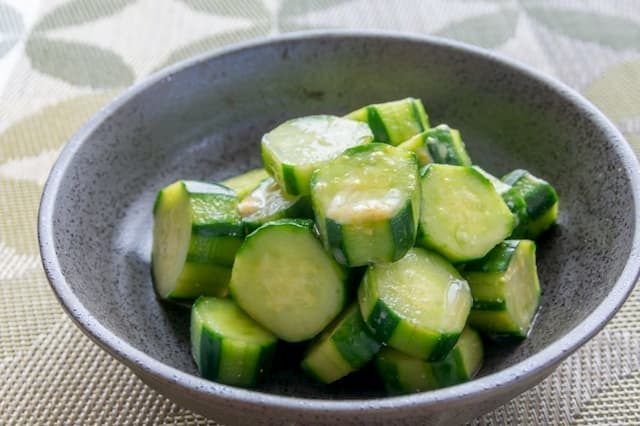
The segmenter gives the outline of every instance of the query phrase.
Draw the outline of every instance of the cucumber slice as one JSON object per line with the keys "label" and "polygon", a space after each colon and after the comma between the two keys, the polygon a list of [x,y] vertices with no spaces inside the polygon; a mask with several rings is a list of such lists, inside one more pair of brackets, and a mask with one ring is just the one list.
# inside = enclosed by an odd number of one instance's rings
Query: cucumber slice
{"label": "cucumber slice", "polygon": [[372,263],[391,262],[399,259],[414,245],[417,228],[419,201],[419,188],[417,162],[413,154],[386,144],[371,143],[346,150],[341,156],[325,164],[312,175],[311,196],[319,231],[325,246],[340,263],[352,266],[359,266]]}
{"label": "cucumber slice", "polygon": [[436,163],[466,166],[470,166],[472,164],[458,130],[449,128],[445,123],[414,136],[398,146],[401,148],[415,152],[421,166],[431,163]]}
{"label": "cucumber slice", "polygon": [[296,342],[312,338],[324,329],[340,312],[344,306],[347,292],[347,272],[328,255],[314,235],[312,228],[314,222],[307,220],[282,219],[264,225],[248,236],[238,252],[233,266],[230,289],[232,295],[242,309],[258,322],[282,339],[291,342]]}
{"label": "cucumber slice", "polygon": [[497,244],[509,236],[514,228],[514,217],[508,207],[489,181],[479,172],[471,167],[436,164],[431,164],[422,169],[421,188],[422,194],[420,220],[420,229],[418,233],[418,242],[422,245],[438,252],[453,262],[463,262],[483,257]]}
{"label": "cucumber slice", "polygon": [[504,183],[511,186],[510,190],[505,191],[502,195],[505,201],[517,218],[517,225],[510,237],[514,238],[534,239],[556,222],[558,211],[558,196],[554,188],[547,182],[534,176],[525,170],[515,170],[501,178]]}
{"label": "cucumber slice", "polygon": [[474,302],[469,318],[469,323],[478,330],[496,338],[509,337],[526,338],[539,304],[540,296],[540,287],[537,272],[535,255],[536,247],[534,242],[529,240],[507,240],[497,246],[483,259],[468,263],[465,268],[464,275],[470,286]]}
{"label": "cucumber slice", "polygon": [[456,344],[446,357],[441,361],[429,362],[408,355],[389,347],[383,348],[376,357],[376,367],[380,378],[390,394],[402,394],[419,392],[446,387],[465,382],[472,379],[480,370],[484,354],[483,345],[478,333],[469,327],[465,327]]}
{"label": "cucumber slice", "polygon": [[239,199],[243,199],[245,197],[252,191],[265,179],[270,176],[262,167],[257,169],[254,169],[240,175],[235,176],[220,182],[222,184],[235,191],[236,194]]}
{"label": "cucumber slice", "polygon": [[360,314],[359,306],[356,302],[349,307],[312,343],[301,364],[303,370],[312,377],[323,383],[331,383],[361,368],[373,358],[380,348],[380,343],[372,337]]}
{"label": "cucumber slice", "polygon": [[199,297],[192,306],[191,321],[191,335],[192,355],[202,376],[208,379],[231,385],[248,387],[257,384],[260,380],[269,370],[277,342],[277,338],[254,321],[248,316],[231,300],[212,297]]}
{"label": "cucumber slice", "polygon": [[393,145],[397,145],[405,141],[411,137],[428,129],[429,125],[428,117],[421,100],[412,98],[407,98],[400,100],[378,104],[369,105],[344,116],[353,120],[367,122],[373,133],[375,141],[386,143]]}
{"label": "cucumber slice", "polygon": [[309,195],[309,183],[312,172],[326,162],[341,154],[345,149],[370,142],[373,137],[370,129],[365,124],[355,121],[327,115],[316,115],[289,120],[263,136],[261,148],[263,161],[266,169],[275,179],[287,194],[294,195]]}
{"label": "cucumber slice", "polygon": [[226,294],[230,275],[230,270],[236,253],[244,238],[242,223],[236,210],[237,199],[232,190],[221,185],[190,181],[178,181],[159,191],[154,206],[153,247],[152,252],[152,276],[157,293],[161,299],[191,299],[201,295],[222,296]]}
{"label": "cucumber slice", "polygon": [[290,196],[283,192],[278,184],[272,177],[268,177],[261,182],[257,187],[238,204],[238,209],[243,219],[247,233],[251,232],[263,224],[272,221],[284,218],[309,217],[311,214],[309,206],[309,201],[306,197],[298,196]]}
{"label": "cucumber slice", "polygon": [[465,325],[472,303],[469,286],[456,269],[438,254],[419,248],[413,248],[400,260],[394,263],[373,265],[368,268],[358,292],[359,303],[363,318],[377,339],[402,352],[424,360],[439,360],[445,357],[456,342]]}

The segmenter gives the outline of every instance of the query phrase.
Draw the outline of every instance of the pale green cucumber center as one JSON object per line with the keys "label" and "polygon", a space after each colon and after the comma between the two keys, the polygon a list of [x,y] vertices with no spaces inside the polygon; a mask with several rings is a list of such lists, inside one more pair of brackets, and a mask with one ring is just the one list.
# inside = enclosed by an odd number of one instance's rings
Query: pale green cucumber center
{"label": "pale green cucumber center", "polygon": [[193,314],[198,316],[199,321],[203,326],[225,338],[250,343],[254,343],[260,345],[266,345],[275,341],[275,336],[271,333],[263,328],[246,314],[232,301],[228,299],[208,298],[198,300]]}
{"label": "pale green cucumber center", "polygon": [[535,262],[535,258],[531,253],[532,249],[532,243],[527,241],[521,241],[516,251],[512,257],[512,261],[505,275],[505,297],[507,305],[507,309],[513,321],[519,328],[521,332],[526,332],[537,309],[539,296],[539,286]]}
{"label": "pale green cucumber center", "polygon": [[394,217],[398,212],[411,198],[417,186],[417,170],[416,161],[404,151],[387,145],[379,145],[379,149],[365,150],[351,154],[346,153],[332,161],[319,170],[313,185],[313,196],[319,209],[324,212],[324,216],[342,224],[357,224],[381,221]]}
{"label": "pale green cucumber center", "polygon": [[466,326],[453,349],[458,351],[463,363],[463,367],[468,379],[472,379],[479,370],[481,366],[484,354],[482,341],[477,332]]}
{"label": "pale green cucumber center", "polygon": [[383,121],[390,139],[398,143],[405,141],[423,130],[418,118],[414,112],[413,99],[404,99],[402,100],[374,105]]}
{"label": "pale green cucumber center", "polygon": [[308,230],[292,230],[280,228],[267,228],[254,235],[247,240],[236,259],[233,270],[231,286],[234,296],[242,307],[255,319],[285,340],[296,341],[312,337],[321,331],[339,312],[344,296],[343,279],[340,269],[325,252],[321,245]]}
{"label": "pale green cucumber center", "polygon": [[282,164],[305,166],[313,165],[333,158],[347,148],[369,142],[372,138],[371,132],[366,124],[355,121],[327,115],[318,115],[299,118],[287,121],[264,136],[262,141],[263,147],[270,151]]}
{"label": "pale green cucumber center", "polygon": [[269,176],[265,169],[260,168],[258,169],[251,170],[245,173],[228,179],[222,182],[221,183],[231,189],[234,190],[238,198],[242,199],[257,187],[260,183],[262,181]]}
{"label": "pale green cucumber center", "polygon": [[422,183],[421,224],[431,240],[436,241],[446,252],[450,251],[469,258],[481,257],[510,233],[512,225],[512,214],[495,189],[473,171],[465,167],[436,165],[429,173]]}
{"label": "pale green cucumber center", "polygon": [[402,259],[394,263],[376,266],[376,278],[378,285],[378,296],[389,307],[402,318],[418,326],[443,333],[454,332],[460,332],[464,326],[472,302],[470,290],[468,284],[451,265],[439,256],[422,249],[414,248],[407,253]]}
{"label": "pale green cucumber center", "polygon": [[162,190],[160,204],[156,210],[154,217],[152,254],[153,258],[153,273],[157,291],[161,297],[165,298],[171,294],[176,287],[178,278],[183,270],[187,256],[191,235],[191,209],[189,199],[182,182],[177,182]]}

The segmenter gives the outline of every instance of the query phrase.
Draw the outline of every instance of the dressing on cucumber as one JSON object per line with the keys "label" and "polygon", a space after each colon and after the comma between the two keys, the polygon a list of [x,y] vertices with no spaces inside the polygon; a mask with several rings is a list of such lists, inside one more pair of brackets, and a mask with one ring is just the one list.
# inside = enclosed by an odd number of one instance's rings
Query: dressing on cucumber
{"label": "dressing on cucumber", "polygon": [[303,370],[312,377],[323,383],[331,383],[361,368],[373,358],[380,348],[380,343],[372,336],[363,321],[358,304],[354,303],[329,325],[325,331],[312,343],[301,364]]}
{"label": "dressing on cucumber", "polygon": [[238,210],[242,217],[243,222],[248,234],[256,229],[261,225],[268,222],[283,218],[307,217],[311,216],[309,202],[308,198],[301,196],[290,196],[283,192],[278,184],[271,176],[265,179],[238,204]]}
{"label": "dressing on cucumber", "polygon": [[261,145],[263,162],[266,169],[275,179],[287,194],[294,195],[308,195],[310,191],[309,184],[311,173],[325,162],[334,158],[343,152],[347,148],[371,142],[373,138],[371,131],[367,125],[353,120],[327,115],[317,115],[293,119],[282,124],[263,136]]}
{"label": "dressing on cucumber", "polygon": [[322,166],[312,175],[311,196],[317,225],[324,244],[339,262],[351,266],[360,266],[373,263],[391,262],[399,259],[414,245],[418,222],[419,190],[417,163],[414,154],[385,144],[371,143],[346,150],[342,155]]}
{"label": "dressing on cucumber", "polygon": [[354,111],[346,115],[347,118],[368,123],[373,133],[375,142],[387,143],[393,145],[397,145],[405,141],[411,137],[428,129],[429,125],[428,117],[421,100],[413,98],[406,98],[401,100],[377,104],[373,104]]}
{"label": "dressing on cucumber", "polygon": [[535,253],[536,249],[535,242],[528,240],[506,240],[491,250],[485,258],[469,263],[465,266],[464,275],[470,286],[473,298],[473,305],[469,318],[469,323],[477,330],[496,338],[511,337],[519,339],[526,337],[539,305],[540,295],[540,287],[537,273]]}
{"label": "dressing on cucumber", "polygon": [[247,387],[256,385],[264,375],[269,371],[277,341],[276,337],[250,318],[230,299],[221,299],[213,297],[201,297],[192,305],[191,324],[191,333],[192,355],[202,376],[208,379],[227,384]]}
{"label": "dressing on cucumber", "polygon": [[154,206],[154,216],[152,262],[152,275],[157,294],[164,299],[191,299],[202,295],[225,296],[235,254],[243,240],[244,234],[241,219],[237,211],[237,198],[232,190],[221,185],[190,181],[178,181],[159,191]]}
{"label": "dressing on cucumber", "polygon": [[369,266],[358,291],[358,298],[363,319],[377,339],[402,352],[424,360],[439,360],[445,357],[455,344],[465,325],[472,303],[469,286],[456,269],[438,254],[419,248],[413,248],[398,262]]}
{"label": "dressing on cucumber", "polygon": [[438,252],[453,262],[458,263],[480,258],[484,256],[497,244],[511,234],[514,226],[514,216],[488,179],[472,167],[468,167],[438,164],[431,164],[422,169],[421,186],[422,193],[418,242],[423,246]]}
{"label": "dressing on cucumber", "polygon": [[313,233],[311,221],[283,219],[265,224],[248,236],[237,254],[233,267],[230,285],[231,294],[241,308],[262,325],[284,340],[294,342],[310,339],[322,331],[341,311],[345,304],[347,291],[347,273],[324,249]]}
{"label": "dressing on cucumber", "polygon": [[376,369],[389,394],[402,394],[419,392],[446,387],[465,382],[473,378],[481,368],[483,357],[483,346],[482,341],[476,331],[466,326],[456,344],[443,360],[432,362],[427,361],[407,355],[390,347],[384,347],[376,357]]}

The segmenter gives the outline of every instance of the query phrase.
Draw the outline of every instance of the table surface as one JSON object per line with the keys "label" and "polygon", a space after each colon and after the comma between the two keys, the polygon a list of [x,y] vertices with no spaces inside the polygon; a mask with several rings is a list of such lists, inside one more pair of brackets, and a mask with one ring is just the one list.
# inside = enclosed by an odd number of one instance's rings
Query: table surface
{"label": "table surface", "polygon": [[[144,385],[130,371],[92,343],[66,317],[49,288],[40,263],[36,238],[36,217],[39,198],[48,172],[65,142],[82,123],[120,91],[168,64],[226,44],[296,30],[326,28],[359,28],[397,30],[443,36],[474,44],[523,62],[574,87],[601,108],[621,130],[636,152],[640,152],[640,1],[561,0],[557,1],[513,0],[417,0],[392,2],[379,0],[10,0],[0,1],[0,283],[0,424],[204,424],[209,421],[177,406]],[[598,336],[566,361],[544,382],[502,407],[473,422],[477,424],[640,424],[640,290],[636,290],[615,318]]]}

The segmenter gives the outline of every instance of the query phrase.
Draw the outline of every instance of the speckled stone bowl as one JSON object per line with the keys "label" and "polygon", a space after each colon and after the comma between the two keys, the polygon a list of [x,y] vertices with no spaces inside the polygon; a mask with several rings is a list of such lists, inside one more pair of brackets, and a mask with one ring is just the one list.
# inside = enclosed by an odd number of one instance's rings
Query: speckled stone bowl
{"label": "speckled stone bowl", "polygon": [[[352,32],[316,32],[289,36],[237,46],[188,61],[164,71],[130,89],[90,120],[65,147],[46,185],[40,212],[39,233],[43,263],[52,286],[65,309],[88,336],[135,372],[143,381],[182,405],[227,424],[341,424],[362,423],[395,424],[449,424],[469,419],[501,404],[542,380],[565,358],[596,333],[619,308],[634,285],[639,269],[639,175],[637,161],[619,132],[598,110],[570,89],[531,70],[478,49],[437,39],[391,34]],[[244,390],[199,379],[188,347],[188,310],[160,303],[154,296],[149,271],[153,197],[158,189],[179,178],[219,180],[260,165],[259,142],[262,134],[287,118],[318,113],[343,113],[365,104],[409,96],[422,97],[433,124],[444,122],[460,129],[474,162],[499,175],[520,166],[554,183],[562,200],[558,225],[538,243],[539,271],[543,290],[541,310],[530,338],[518,346],[490,349],[480,376],[469,383],[431,392],[387,399],[369,371],[359,373],[330,388],[313,384],[296,370],[299,345],[285,348],[270,382],[255,390]]]}

